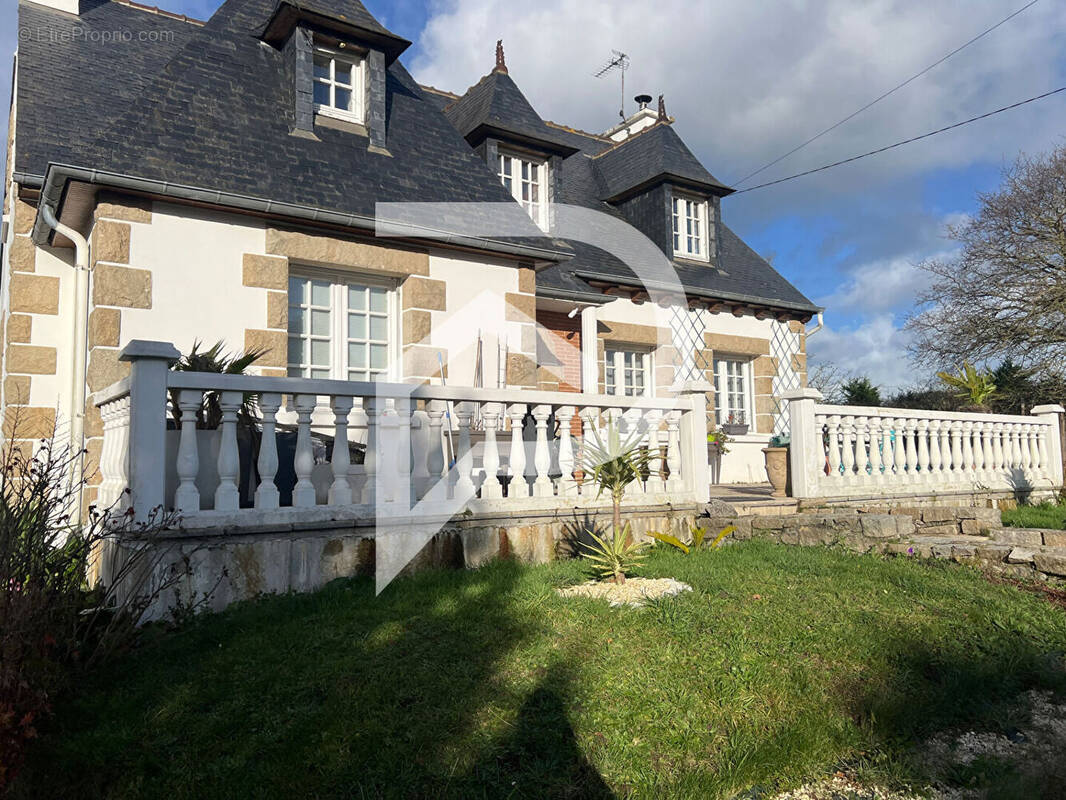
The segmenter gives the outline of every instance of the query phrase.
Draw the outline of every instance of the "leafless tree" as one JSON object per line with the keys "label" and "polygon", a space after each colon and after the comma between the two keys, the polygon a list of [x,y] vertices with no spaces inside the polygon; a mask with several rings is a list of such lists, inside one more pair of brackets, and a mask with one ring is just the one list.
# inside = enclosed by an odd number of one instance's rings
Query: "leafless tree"
{"label": "leafless tree", "polygon": [[807,385],[819,391],[823,396],[825,403],[834,404],[841,404],[843,400],[842,384],[851,377],[849,373],[832,362],[828,361],[812,362],[809,366]]}
{"label": "leafless tree", "polygon": [[965,360],[975,363],[1009,359],[1035,373],[1060,377],[1066,374],[1066,143],[1047,154],[1033,157],[1023,155],[1004,172],[1001,187],[995,192],[979,194],[980,210],[971,220],[949,227],[946,235],[961,246],[955,257],[926,261],[918,266],[932,275],[932,284],[918,297],[918,303],[906,326],[913,336],[911,355],[918,365],[936,369],[956,365]]}

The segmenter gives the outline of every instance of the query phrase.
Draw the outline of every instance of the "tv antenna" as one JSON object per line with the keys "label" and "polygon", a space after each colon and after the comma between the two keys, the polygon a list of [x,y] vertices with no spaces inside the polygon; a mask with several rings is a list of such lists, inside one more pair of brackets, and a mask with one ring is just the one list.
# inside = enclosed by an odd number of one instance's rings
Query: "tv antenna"
{"label": "tv antenna", "polygon": [[601,78],[616,70],[620,72],[621,78],[621,99],[620,116],[624,121],[625,117],[624,111],[625,93],[625,73],[630,64],[630,59],[628,55],[617,50],[612,50],[612,56],[607,62],[593,77]]}

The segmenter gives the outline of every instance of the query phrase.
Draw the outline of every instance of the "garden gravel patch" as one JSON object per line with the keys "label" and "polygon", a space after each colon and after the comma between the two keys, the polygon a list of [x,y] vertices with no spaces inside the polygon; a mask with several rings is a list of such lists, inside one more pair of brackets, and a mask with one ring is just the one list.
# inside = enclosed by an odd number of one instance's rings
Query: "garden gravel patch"
{"label": "garden gravel patch", "polygon": [[581,584],[558,589],[559,594],[564,597],[582,596],[597,599],[606,599],[611,606],[627,605],[634,607],[643,606],[647,601],[680,594],[692,590],[692,586],[670,578],[648,579],[649,578],[628,578],[624,584],[609,582],[591,581]]}

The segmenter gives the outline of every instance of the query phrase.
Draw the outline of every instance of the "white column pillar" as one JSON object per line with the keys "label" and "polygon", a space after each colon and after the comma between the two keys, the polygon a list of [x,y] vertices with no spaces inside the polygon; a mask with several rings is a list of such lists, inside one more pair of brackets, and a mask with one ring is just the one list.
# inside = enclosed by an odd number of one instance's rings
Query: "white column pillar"
{"label": "white column pillar", "polygon": [[680,444],[682,463],[682,476],[686,489],[697,503],[707,503],[710,499],[710,483],[711,479],[707,443],[707,393],[713,391],[711,384],[706,381],[685,381],[681,386],[679,392],[682,410],[680,429]]}
{"label": "white column pillar", "polygon": [[154,509],[161,507],[165,504],[165,477],[167,374],[169,367],[180,358],[180,354],[173,344],[146,340],[131,340],[121,352],[119,360],[131,362],[130,395],[129,470],[131,499],[136,520],[145,521]]}
{"label": "white column pillar", "polygon": [[[791,483],[793,496],[799,498],[817,496],[818,478],[825,465],[825,456],[822,443],[822,435],[815,423],[815,405],[822,397],[821,393],[814,389],[807,388],[784,393],[781,398],[788,402],[788,409],[790,420],[790,451]],[[830,447],[836,446],[831,440]]]}
{"label": "white column pillar", "polygon": [[1066,414],[1066,410],[1060,405],[1042,405],[1034,407],[1031,411],[1032,415],[1046,422],[1048,426],[1046,441],[1047,455],[1047,462],[1044,466],[1045,473],[1055,488],[1063,485],[1062,443],[1060,433],[1060,421],[1061,415]]}

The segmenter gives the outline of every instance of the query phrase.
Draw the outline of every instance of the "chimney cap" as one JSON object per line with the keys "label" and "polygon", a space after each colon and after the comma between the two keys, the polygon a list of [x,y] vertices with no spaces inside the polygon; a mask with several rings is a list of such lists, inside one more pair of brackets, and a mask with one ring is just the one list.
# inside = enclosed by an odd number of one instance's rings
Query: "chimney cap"
{"label": "chimney cap", "polygon": [[496,42],[496,63],[494,69],[494,71],[507,74],[508,70],[506,65],[502,38]]}
{"label": "chimney cap", "polygon": [[647,94],[638,94],[634,99],[641,109],[647,108],[648,104],[652,102],[652,96]]}

